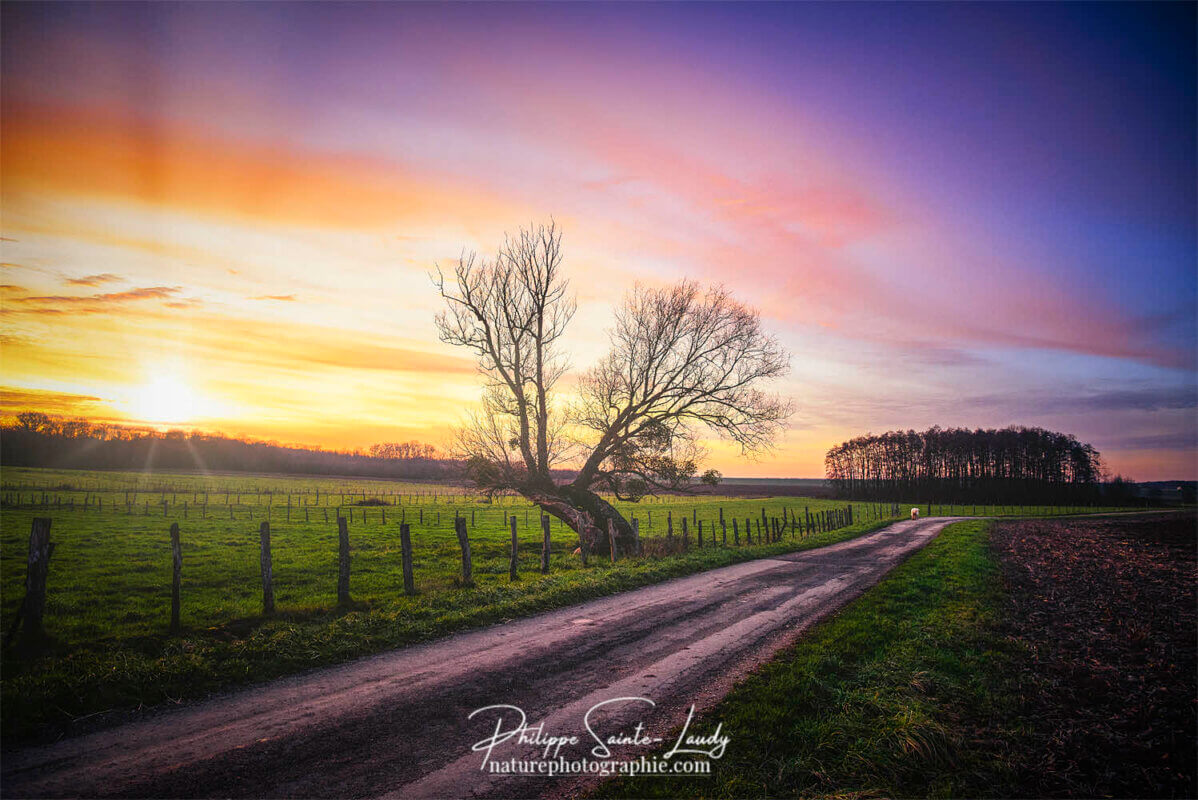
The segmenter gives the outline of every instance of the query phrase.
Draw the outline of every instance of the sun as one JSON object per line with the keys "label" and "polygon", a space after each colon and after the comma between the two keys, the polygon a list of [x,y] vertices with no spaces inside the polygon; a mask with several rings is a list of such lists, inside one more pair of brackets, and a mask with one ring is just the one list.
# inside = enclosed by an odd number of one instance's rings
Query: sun
{"label": "sun", "polygon": [[135,391],[132,401],[132,411],[135,417],[142,421],[152,423],[184,423],[192,421],[196,414],[197,400],[195,391],[180,377],[173,375],[163,375],[152,378]]}

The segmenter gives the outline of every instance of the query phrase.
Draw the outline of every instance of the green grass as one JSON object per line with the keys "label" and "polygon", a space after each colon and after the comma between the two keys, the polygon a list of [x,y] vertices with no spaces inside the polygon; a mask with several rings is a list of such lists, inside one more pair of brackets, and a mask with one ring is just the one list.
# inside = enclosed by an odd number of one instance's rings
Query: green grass
{"label": "green grass", "polygon": [[[5,467],[0,475],[0,489],[6,504],[40,502],[44,494],[52,506],[74,502],[76,507],[101,502],[104,508],[133,506],[136,512],[162,515],[164,501],[170,518],[181,516],[184,502],[195,514],[197,504],[208,503],[210,514],[227,516],[231,506],[237,519],[259,518],[269,508],[274,522],[291,502],[293,510],[346,507],[365,499],[379,498],[396,507],[425,508],[431,513],[489,509],[496,521],[505,509],[519,514],[533,507],[518,497],[500,497],[490,504],[468,488],[443,484],[389,481],[381,479],[238,473],[201,474],[197,473],[69,470]],[[924,515],[975,516],[1048,516],[1130,510],[1142,511],[1143,507],[1032,505],[991,505],[900,502],[900,516],[906,516],[914,506]],[[716,495],[690,498],[648,497],[638,504],[614,503],[647,523],[650,512],[657,523],[669,509],[676,514],[698,508],[701,515],[717,512],[720,506],[740,517],[760,513],[761,501]],[[778,511],[784,505],[800,514],[804,505],[813,512],[849,502],[790,497],[768,505]],[[875,518],[886,513],[882,504],[853,501],[860,518]]]}
{"label": "green grass", "polygon": [[1001,796],[1013,787],[1014,774],[1005,754],[1018,732],[1003,728],[1003,720],[1013,719],[1017,693],[1009,682],[1016,653],[997,631],[1002,599],[998,565],[988,549],[988,522],[955,523],[868,592],[743,683],[705,717],[707,731],[719,720],[731,741],[723,759],[714,763],[710,778],[629,778],[600,787],[599,797],[906,797]]}
{"label": "green grass", "polygon": [[[16,739],[45,732],[78,716],[181,699],[344,660],[463,629],[528,614],[747,559],[831,543],[877,527],[878,520],[863,520],[853,527],[762,545],[733,547],[730,525],[727,547],[711,547],[711,531],[722,507],[727,518],[770,516],[843,507],[842,503],[805,499],[667,498],[621,509],[641,519],[642,536],[650,542],[664,535],[666,512],[672,513],[679,533],[681,516],[703,521],[707,546],[697,550],[693,521],[689,553],[657,558],[625,559],[614,565],[596,556],[585,569],[573,553],[577,536],[554,522],[550,575],[539,574],[540,536],[537,510],[511,497],[495,504],[447,487],[263,476],[193,476],[5,469],[5,492],[24,492],[26,506],[0,508],[0,632],[6,632],[22,599],[30,519],[48,515],[55,549],[50,565],[45,627],[52,640],[49,651],[29,657],[6,651],[0,694],[4,736]],[[345,503],[378,497],[387,501],[385,525],[380,507],[342,506],[343,513],[352,513],[352,609],[335,608],[338,490],[346,492]],[[171,561],[168,530],[171,523],[180,524],[183,551],[182,636],[168,637]],[[261,618],[258,525],[270,515],[277,616]],[[454,512],[475,520],[470,529],[476,587],[459,586],[460,550],[451,528]],[[411,521],[417,596],[403,596],[399,547],[399,519]],[[516,515],[520,544],[520,580],[508,581],[509,515]],[[207,489],[246,493],[241,504],[210,494],[207,515],[194,504],[208,480],[227,482]],[[50,508],[27,508],[31,485],[45,490]],[[137,500],[124,504],[125,491],[138,491]],[[287,521],[286,494],[291,494],[291,521]]]}
{"label": "green grass", "polygon": [[909,516],[911,508],[918,508],[922,516],[999,517],[1052,517],[1082,515],[1101,513],[1130,512],[1143,513],[1144,507],[1084,505],[991,505],[924,503],[904,503],[900,505],[901,516]]}
{"label": "green grass", "polygon": [[[891,511],[887,505],[854,503],[857,526],[772,545],[731,548],[714,548],[694,549],[684,555],[623,561],[614,567],[597,556],[586,569],[572,553],[577,537],[554,520],[550,575],[539,575],[539,510],[515,496],[486,500],[461,487],[364,479],[241,474],[216,475],[4,468],[0,482],[0,634],[6,633],[23,596],[28,535],[33,516],[50,516],[55,550],[50,566],[45,626],[53,641],[50,651],[33,658],[4,653],[0,716],[5,735],[30,735],[44,725],[95,712],[149,705],[269,678],[500,620],[555,607],[750,558],[842,540],[873,527]],[[664,536],[667,512],[680,533],[682,519],[703,521],[707,543],[722,510],[728,520],[803,514],[844,507],[845,503],[806,498],[751,499],[705,496],[649,498],[640,504],[616,503],[623,513],[640,519],[642,535],[649,543]],[[351,515],[353,609],[336,609],[337,513]],[[182,636],[168,637],[171,567],[168,530],[172,522],[180,524],[183,550]],[[257,529],[264,518],[271,521],[277,617],[262,619]],[[451,525],[455,513],[469,519],[476,588],[459,587],[460,553]],[[399,548],[399,520],[411,522],[417,597],[403,597]],[[518,520],[521,580],[508,581],[509,514]],[[1060,509],[976,507],[977,513],[1048,513]],[[935,508],[936,513],[973,513],[974,507]],[[385,502],[383,507],[354,505],[364,501]]]}

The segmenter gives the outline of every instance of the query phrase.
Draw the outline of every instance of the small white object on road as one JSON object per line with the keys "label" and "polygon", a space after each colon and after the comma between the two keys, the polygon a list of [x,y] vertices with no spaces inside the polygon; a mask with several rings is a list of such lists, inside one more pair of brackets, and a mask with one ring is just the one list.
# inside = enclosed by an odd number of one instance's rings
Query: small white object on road
{"label": "small white object on road", "polygon": [[920,513],[918,508],[911,508],[911,519],[914,520],[918,519]]}

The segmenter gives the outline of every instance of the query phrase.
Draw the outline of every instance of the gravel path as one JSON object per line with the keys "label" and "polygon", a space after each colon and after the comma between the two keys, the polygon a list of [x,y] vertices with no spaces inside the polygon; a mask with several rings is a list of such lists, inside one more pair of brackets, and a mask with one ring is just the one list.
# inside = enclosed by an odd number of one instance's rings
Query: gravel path
{"label": "gravel path", "polygon": [[[877,532],[820,549],[742,563],[281,680],[148,716],[118,727],[40,747],[6,753],[0,774],[5,797],[112,796],[193,797],[404,797],[523,796],[567,793],[585,781],[562,778],[495,776],[481,769],[483,755],[470,746],[494,732],[495,712],[468,721],[471,711],[494,704],[516,705],[550,734],[582,734],[580,746],[562,749],[562,756],[580,756],[592,746],[582,720],[593,704],[619,697],[649,697],[656,705],[634,702],[611,705],[590,723],[611,730],[640,721],[661,736],[683,723],[692,704],[700,711],[716,703],[741,676],[880,579],[890,569],[937,534],[952,518],[901,521]],[[511,741],[494,749],[496,759],[530,752]]]}

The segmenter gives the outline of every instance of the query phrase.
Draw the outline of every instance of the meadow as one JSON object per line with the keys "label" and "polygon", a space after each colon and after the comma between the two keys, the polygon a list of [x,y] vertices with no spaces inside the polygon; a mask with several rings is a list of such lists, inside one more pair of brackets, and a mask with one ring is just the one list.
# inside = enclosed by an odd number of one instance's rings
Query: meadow
{"label": "meadow", "polygon": [[[871,530],[893,518],[894,506],[853,502],[854,524],[834,530],[787,530],[778,542],[747,542],[744,532],[747,520],[798,518],[847,507],[847,502],[794,497],[758,499],[712,495],[663,497],[615,505],[639,524],[647,555],[616,562],[595,553],[586,566],[574,552],[578,537],[554,519],[549,573],[540,574],[542,536],[539,510],[517,497],[487,498],[462,487],[336,478],[233,474],[219,475],[5,469],[0,487],[0,634],[7,634],[23,597],[29,532],[33,517],[50,517],[54,550],[49,567],[45,627],[50,642],[36,653],[5,651],[3,685],[3,729],[26,736],[89,714],[179,699],[337,661],[746,559],[827,544]],[[168,636],[172,567],[169,527],[178,523],[182,549],[181,634]],[[276,614],[263,616],[258,530],[265,519],[271,527]],[[348,519],[351,549],[350,605],[337,605],[338,514]],[[401,586],[400,523],[410,524],[416,593],[405,597]],[[472,547],[474,586],[461,585],[461,552],[452,526],[455,515],[465,518]],[[1062,508],[927,507],[921,510],[963,514],[1049,514]],[[510,520],[516,519],[519,543],[518,580],[509,579]],[[679,553],[682,518],[688,521],[690,549]],[[674,522],[674,548],[663,548],[668,518]],[[719,523],[722,514],[728,525],[727,547]],[[739,546],[734,546],[733,518],[739,522]],[[703,547],[696,535],[702,522]]]}

